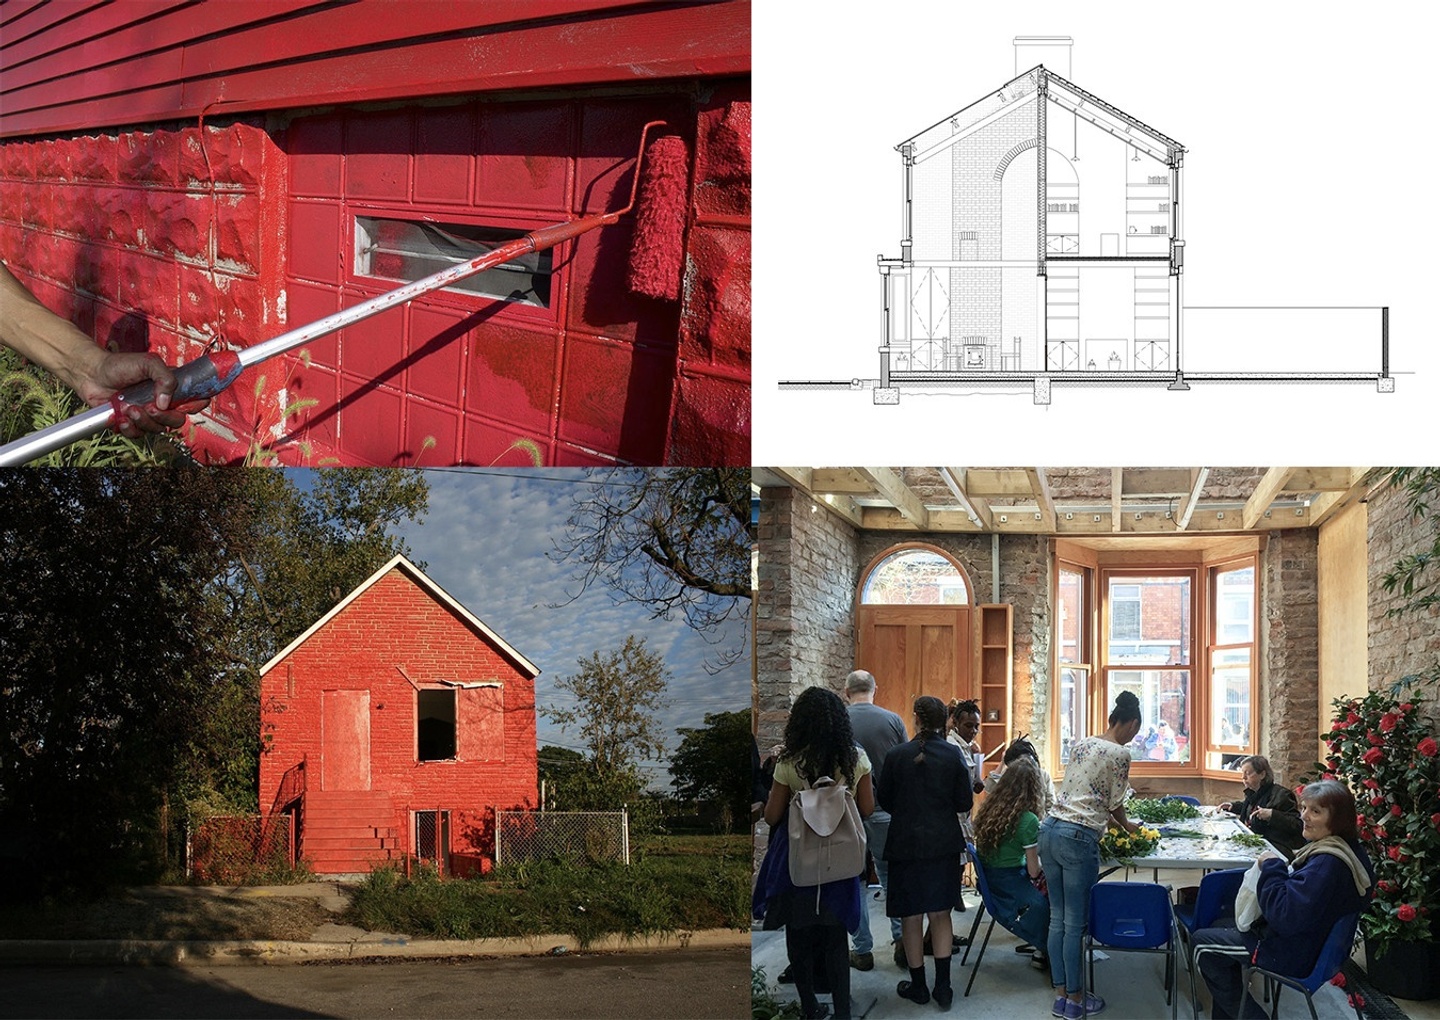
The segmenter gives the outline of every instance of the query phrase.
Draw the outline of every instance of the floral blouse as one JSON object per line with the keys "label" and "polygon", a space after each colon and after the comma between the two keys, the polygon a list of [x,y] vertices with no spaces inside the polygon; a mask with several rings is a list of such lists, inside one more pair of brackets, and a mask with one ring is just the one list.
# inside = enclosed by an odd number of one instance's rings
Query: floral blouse
{"label": "floral blouse", "polygon": [[1102,834],[1109,823],[1110,812],[1123,803],[1126,795],[1131,758],[1128,749],[1101,737],[1088,737],[1072,746],[1065,774],[1050,814],[1056,819],[1080,825]]}

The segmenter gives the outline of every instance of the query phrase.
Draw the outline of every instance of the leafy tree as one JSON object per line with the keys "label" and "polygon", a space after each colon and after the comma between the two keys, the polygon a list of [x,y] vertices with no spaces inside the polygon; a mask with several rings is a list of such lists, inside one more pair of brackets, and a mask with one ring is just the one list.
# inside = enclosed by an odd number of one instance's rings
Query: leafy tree
{"label": "leafy tree", "polygon": [[748,710],[705,714],[703,728],[680,728],[681,744],[674,755],[669,769],[678,796],[684,800],[707,801],[717,806],[727,829],[732,829],[737,823],[749,818],[751,714]]}
{"label": "leafy tree", "polygon": [[303,490],[281,472],[181,469],[172,472],[30,471],[0,475],[0,686],[0,831],[28,833],[34,850],[44,846],[46,875],[61,881],[143,875],[180,856],[179,824],[192,809],[255,810],[259,735],[258,667],[396,552],[407,551],[391,530],[400,520],[423,513],[427,492],[423,478],[411,472],[321,472]]}
{"label": "leafy tree", "polygon": [[[655,618],[669,619],[679,612],[688,625],[713,642],[731,641],[726,622],[747,618],[751,594],[750,473],[747,468],[704,468],[650,469],[618,468],[595,474],[593,485],[575,497],[563,540],[556,543],[555,558],[576,564],[579,587],[571,597],[572,601],[596,583],[608,588],[616,603],[631,602],[647,606]],[[743,636],[738,646],[726,649],[719,658],[723,667],[743,654]]]}
{"label": "leafy tree", "polygon": [[538,778],[546,790],[546,800],[562,811],[569,807],[575,777],[582,774],[587,768],[588,763],[585,755],[572,749],[554,745],[542,745],[538,751]]}
{"label": "leafy tree", "polygon": [[558,689],[575,697],[574,708],[542,707],[541,712],[565,730],[577,732],[588,750],[587,767],[580,776],[569,776],[572,791],[585,802],[563,806],[598,810],[615,809],[636,799],[645,786],[638,763],[664,755],[664,741],[657,713],[669,705],[665,694],[671,675],[661,655],[649,651],[644,640],[630,634],[621,649],[595,652],[578,660],[579,671],[556,682]]}
{"label": "leafy tree", "polygon": [[141,872],[159,856],[160,822],[172,786],[181,779],[217,693],[214,651],[228,625],[207,593],[235,556],[246,555],[252,512],[246,473],[189,469],[160,473],[137,471],[17,471],[0,476],[0,554],[5,580],[0,591],[0,692],[4,721],[0,737],[0,829],[28,836],[32,851],[44,848],[45,876],[59,883],[102,882]]}

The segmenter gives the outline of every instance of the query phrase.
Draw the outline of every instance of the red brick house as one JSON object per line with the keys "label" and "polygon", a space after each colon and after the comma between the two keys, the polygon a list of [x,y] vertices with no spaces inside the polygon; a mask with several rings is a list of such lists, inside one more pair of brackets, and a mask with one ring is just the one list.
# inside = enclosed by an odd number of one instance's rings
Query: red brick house
{"label": "red brick house", "polygon": [[0,15],[0,257],[42,302],[108,346],[160,353],[171,365],[217,349],[245,349],[442,268],[421,240],[404,240],[423,223],[474,239],[498,240],[625,205],[643,123],[658,118],[686,142],[683,283],[675,300],[633,294],[626,285],[634,215],[517,263],[394,308],[245,373],[184,435],[201,460],[233,463],[261,445],[288,462],[372,465],[532,463],[531,450],[546,464],[750,464],[750,2],[686,4],[598,0],[371,0],[341,5],[293,0],[51,4],[14,0]]}
{"label": "red brick house", "polygon": [[298,856],[309,860],[317,873],[362,873],[378,862],[412,855],[441,860],[448,872],[463,873],[484,867],[493,854],[494,810],[531,808],[537,804],[537,759],[534,681],[540,670],[402,556],[395,556],[274,657],[261,670],[261,730],[266,744],[260,766],[260,803],[270,814],[289,813],[296,819]]}

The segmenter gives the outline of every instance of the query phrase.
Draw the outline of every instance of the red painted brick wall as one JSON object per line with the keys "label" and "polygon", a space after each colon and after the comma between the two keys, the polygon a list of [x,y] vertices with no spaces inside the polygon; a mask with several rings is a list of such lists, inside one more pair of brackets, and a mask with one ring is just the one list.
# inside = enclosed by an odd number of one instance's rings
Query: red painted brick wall
{"label": "red painted brick wall", "polygon": [[[397,568],[385,575],[261,677],[261,726],[267,746],[261,758],[260,803],[266,811],[273,802],[283,773],[308,755],[310,784],[318,784],[321,773],[321,704],[324,690],[367,690],[370,696],[371,790],[390,792],[396,812],[392,819],[357,819],[358,823],[395,828],[403,851],[413,851],[414,832],[409,810],[451,810],[451,848],[455,854],[490,855],[494,808],[530,808],[538,804],[534,682],[496,648]],[[484,721],[486,733],[501,738],[474,755],[473,734],[458,733],[459,758],[447,761],[417,762],[416,689],[411,683],[439,690],[439,681],[501,681],[503,722]],[[461,728],[470,720],[464,703],[458,706]]]}
{"label": "red painted brick wall", "polygon": [[[123,351],[152,350],[173,364],[194,359],[213,346],[249,346],[279,332],[283,321],[277,240],[283,233],[283,157],[266,131],[250,122],[219,127],[191,125],[0,145],[0,256],[41,301],[91,334],[100,345]],[[187,430],[187,439],[203,458],[242,459],[257,428],[264,434],[266,408],[257,404],[251,377],[215,402],[205,427]]]}
{"label": "red painted brick wall", "polygon": [[[235,462],[266,446],[287,462],[392,465],[529,463],[518,443],[533,444],[544,464],[748,464],[750,359],[750,111],[748,78],[679,85],[640,95],[599,97],[586,88],[537,101],[483,101],[381,110],[346,109],[293,120],[283,116],[204,130],[192,125],[0,144],[0,254],[48,307],[78,322],[102,344],[157,351],[172,364],[198,356],[209,344],[247,347],[397,286],[354,274],[354,215],[363,214],[530,229],[624,205],[642,123],[663,118],[686,139],[691,161],[683,297],[674,303],[631,295],[625,284],[634,217],[567,243],[557,251],[551,306],[543,310],[452,291],[429,295],[308,346],[308,366],[295,356],[250,369],[186,438],[204,461]],[[308,402],[297,415],[282,415],[295,400]]]}

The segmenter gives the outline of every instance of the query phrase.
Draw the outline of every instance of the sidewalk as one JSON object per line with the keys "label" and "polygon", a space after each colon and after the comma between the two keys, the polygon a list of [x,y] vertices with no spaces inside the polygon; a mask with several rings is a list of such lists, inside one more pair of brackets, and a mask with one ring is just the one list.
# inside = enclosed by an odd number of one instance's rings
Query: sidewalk
{"label": "sidewalk", "polygon": [[[582,950],[577,939],[567,935],[547,935],[530,938],[454,940],[412,938],[405,935],[372,931],[326,920],[304,940],[245,940],[31,939],[0,940],[0,966],[26,965],[129,964],[196,965],[273,964],[366,959],[432,959],[462,957],[505,957],[593,952],[649,951],[722,948],[750,945],[750,933],[725,929],[683,932],[631,939],[616,935],[596,940]],[[144,899],[191,899],[310,898],[334,914],[344,910],[350,900],[341,882],[314,882],[299,885],[238,887],[183,886],[152,887],[130,891]]]}
{"label": "sidewalk", "polygon": [[[987,915],[976,933],[975,944],[963,969],[960,965],[963,949],[952,958],[952,983],[956,996],[950,1012],[970,1020],[1012,1020],[1016,1017],[1049,1017],[1054,995],[1049,976],[1030,967],[1030,957],[1014,951],[1020,940],[996,923],[969,998],[963,996],[990,920]],[[1095,988],[1108,1004],[1102,1020],[1160,1020],[1172,1016],[1164,998],[1164,956],[1122,952],[1111,955],[1096,951]],[[871,888],[866,899],[875,943],[873,971],[850,970],[853,1018],[913,1020],[939,1014],[933,1003],[920,1006],[898,997],[895,985],[909,974],[894,964],[884,903],[879,888]],[[780,1003],[797,999],[793,984],[779,984],[776,980],[787,964],[784,931],[753,931],[752,936],[752,967],[764,967],[768,989]],[[1354,1020],[1355,1014],[1338,988],[1326,985],[1314,998],[1318,1020]],[[1411,1020],[1440,1020],[1440,1000],[1428,1002],[1397,1001],[1397,1005]],[[969,936],[979,902],[975,889],[965,889],[968,911],[951,914],[956,935]],[[1191,1015],[1189,976],[1182,957],[1179,964],[1178,1016],[1183,1020]],[[1281,996],[1281,1017],[1309,1017],[1302,996],[1290,990]],[[1159,880],[1179,886],[1194,874],[1160,871]],[[1199,983],[1200,1017],[1208,1017],[1209,998],[1202,979]],[[934,961],[926,957],[927,982],[933,982]]]}

